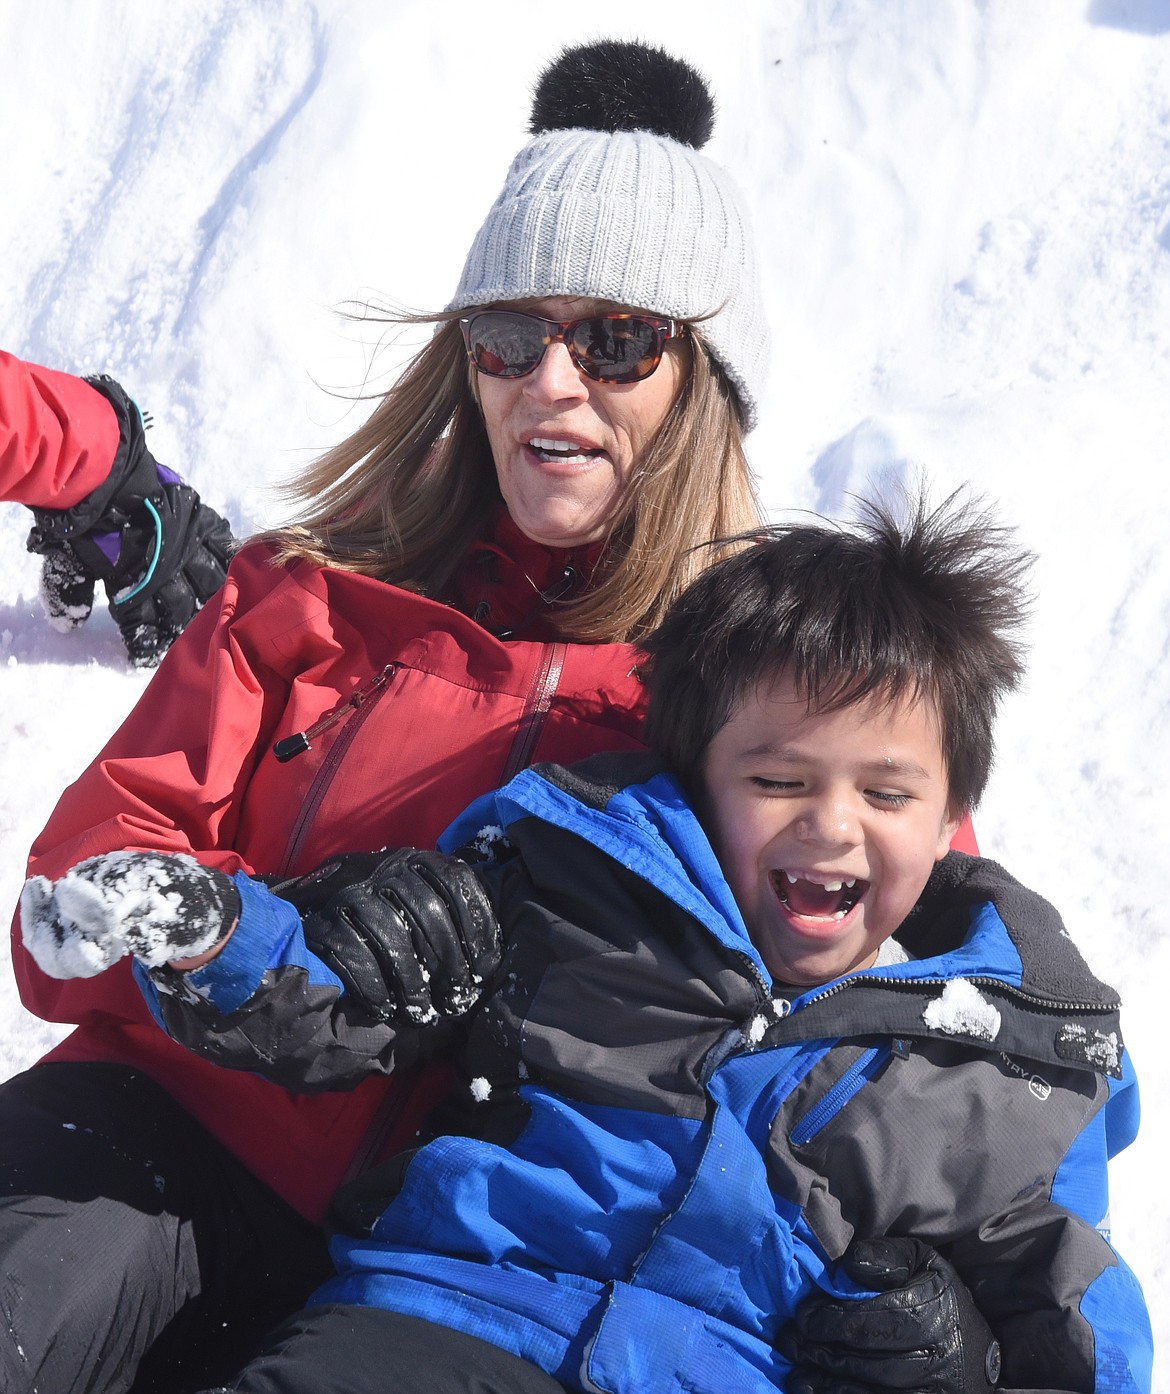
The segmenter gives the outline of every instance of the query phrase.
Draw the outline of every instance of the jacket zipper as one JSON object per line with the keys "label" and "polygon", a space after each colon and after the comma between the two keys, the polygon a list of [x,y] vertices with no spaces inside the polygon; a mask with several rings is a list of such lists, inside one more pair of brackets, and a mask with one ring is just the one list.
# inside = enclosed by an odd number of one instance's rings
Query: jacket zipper
{"label": "jacket zipper", "polygon": [[385,684],[398,668],[399,664],[391,663],[360,687],[347,699],[304,730],[275,742],[272,747],[272,753],[279,762],[286,763],[311,748],[312,740],[348,715],[350,711],[360,707]]}
{"label": "jacket zipper", "polygon": [[[1049,1012],[1078,1012],[1093,1014],[1108,1008],[1110,1004],[1079,1002],[1055,1001],[1039,998],[992,976],[962,977],[972,985],[989,988],[1015,998],[1030,1007]],[[911,980],[878,976],[854,975],[835,984],[803,1002],[798,1010],[803,1010],[830,997],[834,996],[857,984],[874,984],[922,993],[932,987],[944,987],[951,979],[940,981]],[[782,1013],[786,1016],[795,1008],[789,999],[777,998],[775,1002],[786,1004],[787,1010]]]}
{"label": "jacket zipper", "polygon": [[873,1077],[892,1055],[892,1049],[887,1046],[874,1046],[865,1051],[812,1109],[797,1121],[790,1134],[790,1141],[797,1146],[809,1142]]}
{"label": "jacket zipper", "polygon": [[517,732],[503,772],[502,783],[506,783],[529,765],[545,723],[562,674],[567,648],[564,642],[544,644],[541,660],[536,670],[519,719]]}
{"label": "jacket zipper", "polygon": [[[326,794],[341,761],[381,695],[386,691],[389,681],[401,665],[392,662],[356,691],[342,704],[303,732],[278,743],[272,748],[277,758],[287,760],[309,748],[311,739],[352,713],[356,713],[327,754],[308,789],[290,839],[280,870],[281,875],[289,874],[309,833],[317,811]],[[282,756],[277,749],[280,745],[287,747],[289,752]],[[296,749],[291,748],[294,741],[299,743]]]}
{"label": "jacket zipper", "polygon": [[[316,814],[343,758],[375,704],[401,665],[390,662],[340,704],[303,731],[275,742],[271,750],[278,761],[287,762],[310,748],[313,739],[351,714],[356,713],[323,761],[307,792],[278,874],[288,876],[307,837]],[[518,721],[517,730],[501,782],[505,783],[529,763],[543,729],[562,674],[567,647],[563,641],[545,644]]]}

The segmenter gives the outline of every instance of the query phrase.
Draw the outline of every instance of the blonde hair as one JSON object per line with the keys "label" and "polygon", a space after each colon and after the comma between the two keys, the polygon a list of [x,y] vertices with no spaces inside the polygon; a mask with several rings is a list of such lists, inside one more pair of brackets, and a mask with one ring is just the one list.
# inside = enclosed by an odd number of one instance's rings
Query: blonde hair
{"label": "blonde hair", "polygon": [[[314,463],[288,492],[309,506],[290,526],[261,535],[276,546],[278,562],[304,557],[318,564],[350,570],[439,598],[500,497],[492,455],[475,396],[456,314],[396,317],[399,322],[434,322],[440,326],[360,428]],[[590,586],[585,593],[550,610],[548,618],[563,639],[582,642],[636,641],[654,628],[679,593],[706,567],[744,542],[719,543],[756,527],[761,520],[734,392],[704,344],[700,329],[690,326],[691,361],[683,385],[624,494]]]}

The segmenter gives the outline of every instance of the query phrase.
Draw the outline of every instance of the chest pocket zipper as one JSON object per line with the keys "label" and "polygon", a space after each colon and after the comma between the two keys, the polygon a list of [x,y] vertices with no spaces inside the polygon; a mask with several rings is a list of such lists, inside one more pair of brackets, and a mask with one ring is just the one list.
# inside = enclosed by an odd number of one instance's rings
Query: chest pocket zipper
{"label": "chest pocket zipper", "polygon": [[881,1069],[892,1056],[892,1049],[887,1044],[870,1048],[860,1056],[813,1108],[797,1121],[790,1134],[790,1141],[794,1146],[808,1143]]}
{"label": "chest pocket zipper", "polygon": [[276,744],[286,746],[287,753],[283,755],[274,747],[276,759],[286,761],[310,747],[310,739],[349,715],[349,723],[324,759],[305,796],[280,869],[280,875],[288,875],[296,864],[301,849],[310,831],[317,811],[348,748],[400,665],[391,662],[343,703],[305,731]]}
{"label": "chest pocket zipper", "polygon": [[[317,811],[347,750],[374,706],[401,665],[391,662],[346,700],[307,729],[275,743],[273,753],[282,764],[308,749],[312,739],[343,719],[349,718],[348,726],[326,757],[307,792],[279,873],[286,876],[296,864],[301,849],[307,838]],[[562,675],[567,647],[562,641],[546,644],[526,697],[501,783],[505,783],[529,764],[546,721]]]}

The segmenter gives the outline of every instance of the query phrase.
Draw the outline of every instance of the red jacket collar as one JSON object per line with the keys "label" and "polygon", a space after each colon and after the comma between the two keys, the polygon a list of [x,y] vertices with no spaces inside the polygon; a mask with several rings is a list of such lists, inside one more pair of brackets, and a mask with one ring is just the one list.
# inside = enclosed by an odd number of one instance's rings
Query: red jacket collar
{"label": "red jacket collar", "polygon": [[602,542],[571,549],[552,548],[536,542],[521,531],[502,504],[486,525],[484,535],[469,547],[445,599],[498,637],[548,641],[558,636],[549,620],[557,605],[588,590],[603,549]]}

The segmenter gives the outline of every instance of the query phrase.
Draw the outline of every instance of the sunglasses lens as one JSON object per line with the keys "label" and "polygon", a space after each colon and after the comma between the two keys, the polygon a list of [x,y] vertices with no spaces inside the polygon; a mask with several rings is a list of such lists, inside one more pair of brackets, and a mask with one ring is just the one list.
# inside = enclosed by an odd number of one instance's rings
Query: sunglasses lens
{"label": "sunglasses lens", "polygon": [[525,375],[536,367],[542,356],[546,345],[538,322],[527,316],[505,312],[486,312],[473,316],[467,328],[466,335],[469,351],[477,369],[491,376],[512,377]]}
{"label": "sunglasses lens", "polygon": [[572,335],[572,348],[575,359],[589,375],[600,381],[634,381],[647,376],[656,368],[661,356],[661,344],[658,330],[650,321],[634,316],[602,316],[577,322]]}
{"label": "sunglasses lens", "polygon": [[480,312],[464,322],[464,334],[470,356],[478,370],[490,376],[508,378],[524,376],[533,371],[541,361],[549,340],[545,331],[561,328],[577,367],[594,380],[611,383],[627,383],[640,380],[655,372],[662,355],[665,331],[657,322],[640,316],[619,314],[590,317],[561,326],[520,312],[502,310]]}

